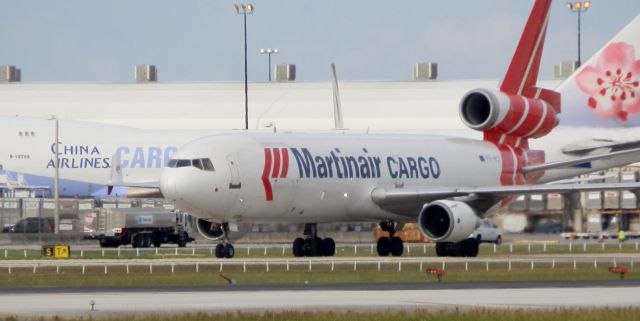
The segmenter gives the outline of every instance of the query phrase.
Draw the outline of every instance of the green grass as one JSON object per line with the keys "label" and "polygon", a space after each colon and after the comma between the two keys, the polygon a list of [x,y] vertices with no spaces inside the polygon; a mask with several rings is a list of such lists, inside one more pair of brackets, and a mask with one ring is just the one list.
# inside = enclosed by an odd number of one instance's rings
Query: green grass
{"label": "green grass", "polygon": [[[640,248],[634,240],[622,244],[614,243],[605,243],[601,244],[593,243],[584,243],[578,241],[570,246],[569,243],[550,243],[546,245],[540,243],[522,244],[504,244],[497,246],[490,244],[481,245],[480,256],[496,256],[542,254],[581,254],[622,253],[640,253]],[[157,249],[153,248],[143,249],[121,248],[119,252],[117,249],[96,249],[78,250],[71,246],[71,257],[75,259],[133,259],[140,258],[149,259],[178,258],[213,257],[213,248],[179,248],[161,248]],[[241,245],[236,247],[236,258],[271,258],[292,257],[291,246],[246,247]],[[337,247],[336,257],[377,257],[375,246],[367,245],[347,245]],[[5,260],[39,259],[43,257],[39,250],[6,249],[0,249],[0,261]],[[435,248],[433,244],[409,244],[409,249],[405,248],[403,256],[412,257],[435,257]]]}
{"label": "green grass", "polygon": [[[398,320],[409,321],[579,321],[631,321],[640,320],[640,308],[606,308],[604,309],[568,309],[546,310],[494,310],[488,309],[428,311],[424,310],[397,311],[355,312],[346,311],[312,312],[293,312],[289,311],[279,312],[248,313],[240,312],[229,312],[216,314],[202,313],[193,313],[166,315],[151,314],[139,315],[123,315],[100,317],[100,320],[109,321],[129,320],[134,321],[232,321],[259,320],[300,321],[324,321],[328,320],[343,321],[394,321]],[[88,319],[80,317],[74,318],[52,317],[44,320],[77,321]],[[5,321],[20,320],[15,317],[6,317]]]}
{"label": "green grass", "polygon": [[[72,266],[45,266],[38,267],[34,273],[33,268],[12,268],[10,274],[8,268],[0,268],[0,287],[69,286],[122,286],[145,285],[225,285],[226,281],[220,277],[220,273],[243,285],[288,284],[389,283],[404,283],[437,282],[435,276],[425,275],[424,268],[442,268],[442,264],[403,263],[399,272],[398,263],[382,263],[379,272],[377,263],[360,263],[354,268],[353,263],[345,264],[335,264],[332,272],[331,263],[314,263],[310,272],[308,264],[290,265],[288,272],[285,264],[269,264],[269,272],[266,265],[246,265],[246,271],[242,264],[231,264],[225,261],[220,272],[220,264],[198,264],[198,272],[195,265],[175,266],[172,272],[172,267],[155,265],[151,268],[147,265],[130,265],[128,273],[125,266],[107,266],[107,274],[103,266],[87,266],[83,275],[82,267]],[[572,263],[556,263],[553,269],[550,263],[537,263],[532,271],[530,263],[520,263],[512,262],[510,271],[506,263],[490,263],[488,272],[485,263],[476,261],[466,264],[448,262],[445,267],[447,273],[442,282],[530,281],[575,280],[617,280],[619,276],[611,273],[606,269],[612,264],[599,263],[596,268],[592,263],[578,263],[575,270]],[[624,279],[636,280],[640,279],[640,274],[632,270]],[[628,263],[619,262],[618,266],[631,267]]]}

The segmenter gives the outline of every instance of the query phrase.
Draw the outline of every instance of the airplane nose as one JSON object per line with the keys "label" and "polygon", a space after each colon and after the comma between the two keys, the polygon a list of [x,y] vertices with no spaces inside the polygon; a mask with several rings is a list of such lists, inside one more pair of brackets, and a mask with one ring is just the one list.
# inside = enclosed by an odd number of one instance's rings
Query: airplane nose
{"label": "airplane nose", "polygon": [[160,186],[162,195],[166,198],[174,201],[178,197],[177,193],[176,182],[176,176],[173,172],[174,170],[169,168],[165,168],[162,172],[160,180]]}

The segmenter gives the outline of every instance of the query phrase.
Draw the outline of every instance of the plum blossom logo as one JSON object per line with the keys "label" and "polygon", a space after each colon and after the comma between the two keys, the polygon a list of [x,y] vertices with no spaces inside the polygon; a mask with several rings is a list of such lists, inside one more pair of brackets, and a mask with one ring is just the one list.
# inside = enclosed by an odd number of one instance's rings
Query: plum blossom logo
{"label": "plum blossom logo", "polygon": [[626,43],[620,42],[610,44],[599,57],[595,66],[587,66],[576,76],[576,82],[581,91],[589,95],[588,106],[593,109],[595,113],[604,118],[613,118],[625,122],[627,118],[640,112],[640,60],[636,60],[634,47]]}

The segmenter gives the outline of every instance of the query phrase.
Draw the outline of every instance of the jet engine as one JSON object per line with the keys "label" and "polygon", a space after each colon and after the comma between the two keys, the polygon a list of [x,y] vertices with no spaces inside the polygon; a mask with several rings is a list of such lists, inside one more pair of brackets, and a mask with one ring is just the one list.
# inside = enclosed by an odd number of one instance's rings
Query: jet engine
{"label": "jet engine", "polygon": [[537,138],[548,134],[558,123],[557,111],[552,105],[541,99],[533,99],[516,95],[508,95],[501,92],[484,89],[474,89],[466,94],[462,99],[459,110],[463,122],[472,129],[480,131],[491,130],[501,134],[505,134],[525,138]]}
{"label": "jet engine", "polygon": [[221,239],[225,236],[225,232],[223,228],[222,224],[213,222],[203,219],[197,219],[197,228],[199,233],[205,238],[209,240],[216,241]]}
{"label": "jet engine", "polygon": [[[250,231],[250,224],[237,224],[223,223],[212,222],[208,220],[199,218],[196,225],[199,233],[207,240],[217,241],[225,238],[226,236],[230,241],[234,241],[240,238]],[[229,231],[229,235],[226,235],[227,231]],[[228,226],[225,229],[225,224]]]}
{"label": "jet engine", "polygon": [[480,224],[480,220],[476,213],[468,204],[459,201],[443,200],[439,200],[425,205],[419,215],[418,220],[418,225],[422,233],[428,238],[433,241],[440,242],[458,242],[467,239],[470,235]]}

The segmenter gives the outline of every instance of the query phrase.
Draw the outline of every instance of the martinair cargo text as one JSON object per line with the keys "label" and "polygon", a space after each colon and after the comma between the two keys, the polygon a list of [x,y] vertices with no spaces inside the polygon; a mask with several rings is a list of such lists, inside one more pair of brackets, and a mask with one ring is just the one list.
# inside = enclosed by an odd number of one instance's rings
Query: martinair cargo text
{"label": "martinair cargo text", "polygon": [[[370,220],[380,222],[381,228],[391,234],[378,240],[377,250],[380,255],[402,255],[403,242],[394,235],[397,223],[416,221],[423,234],[436,243],[436,251],[439,256],[477,256],[479,247],[477,238],[468,238],[481,219],[517,194],[639,188],[638,184],[540,184],[640,160],[640,141],[636,138],[624,142],[595,140],[585,136],[572,145],[564,137],[545,144],[546,150],[531,149],[530,141],[537,138],[548,138],[561,119],[561,94],[572,101],[570,108],[584,108],[582,112],[600,114],[603,122],[612,117],[618,122],[628,122],[640,111],[639,88],[640,64],[636,61],[634,48],[640,44],[638,18],[570,79],[556,91],[535,87],[549,15],[551,0],[536,0],[508,70],[498,90],[474,89],[461,98],[460,115],[467,126],[483,133],[483,140],[407,133],[378,134],[336,133],[303,134],[237,133],[215,135],[193,141],[178,149],[161,175],[161,192],[179,207],[197,216],[200,232],[212,239],[222,239],[216,248],[217,257],[231,257],[235,254],[228,235],[249,223],[305,223],[305,237],[293,241],[293,253],[297,256],[334,255],[336,243],[330,238],[318,238],[316,230],[317,223]],[[554,156],[550,162],[547,153]]]}

